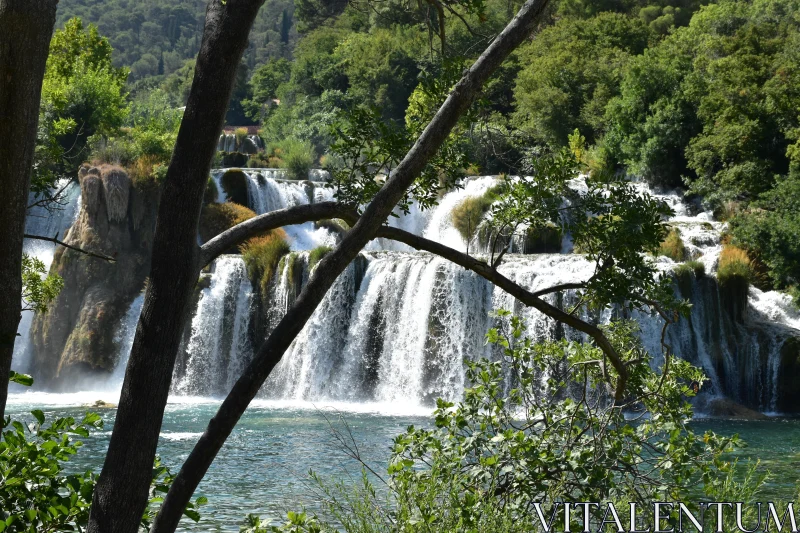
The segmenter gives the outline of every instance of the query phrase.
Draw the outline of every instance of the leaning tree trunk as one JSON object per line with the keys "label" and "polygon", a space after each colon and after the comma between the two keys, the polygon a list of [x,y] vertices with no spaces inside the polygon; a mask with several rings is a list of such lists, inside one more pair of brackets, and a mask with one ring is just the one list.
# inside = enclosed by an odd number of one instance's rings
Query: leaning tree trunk
{"label": "leaning tree trunk", "polygon": [[147,502],[153,463],[183,324],[189,309],[190,294],[199,274],[197,230],[204,190],[237,71],[253,21],[264,0],[211,0],[208,4],[202,44],[198,55],[193,83],[168,171],[160,203],[154,238],[150,276],[143,307],[126,371],[115,423],[105,462],[94,493],[88,531],[94,533],[136,533]]}
{"label": "leaning tree trunk", "polygon": [[0,211],[0,305],[0,420],[4,416],[8,390],[8,383],[14,346],[21,314],[22,285],[21,268],[23,237],[42,86],[49,45],[55,22],[57,0],[0,0],[0,188],[3,192],[3,205]]}
{"label": "leaning tree trunk", "polygon": [[304,326],[337,278],[370,240],[374,238],[403,195],[442,145],[460,118],[468,109],[486,81],[494,71],[531,33],[548,0],[527,0],[515,17],[463,76],[421,135],[365,210],[363,214],[334,251],[323,258],[298,298],[257,353],[249,366],[235,384],[182,467],[172,485],[151,529],[151,533],[170,533],[175,531],[186,504],[240,418],[286,350]]}

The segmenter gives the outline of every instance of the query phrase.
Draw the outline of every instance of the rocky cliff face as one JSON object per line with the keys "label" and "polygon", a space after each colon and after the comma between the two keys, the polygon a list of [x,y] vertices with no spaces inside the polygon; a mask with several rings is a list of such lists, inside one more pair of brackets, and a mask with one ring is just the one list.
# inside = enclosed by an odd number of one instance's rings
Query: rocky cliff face
{"label": "rocky cliff face", "polygon": [[118,352],[114,344],[114,330],[135,296],[142,290],[148,273],[159,191],[152,187],[141,190],[133,185],[127,173],[119,167],[105,166],[98,167],[82,167],[79,174],[82,197],[81,209],[77,219],[64,238],[66,244],[117,258],[115,262],[109,262],[61,247],[57,250],[51,269],[64,278],[65,288],[46,313],[37,315],[32,326],[33,361],[37,372],[37,380],[53,389],[68,380],[74,389],[74,378],[98,373],[107,373],[114,369]]}

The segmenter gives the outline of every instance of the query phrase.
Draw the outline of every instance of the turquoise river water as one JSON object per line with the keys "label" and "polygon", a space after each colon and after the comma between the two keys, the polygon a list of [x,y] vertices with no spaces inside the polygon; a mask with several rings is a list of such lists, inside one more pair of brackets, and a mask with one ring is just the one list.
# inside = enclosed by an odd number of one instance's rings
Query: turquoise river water
{"label": "turquoise river water", "polygon": [[[285,516],[286,510],[316,509],[318,499],[308,473],[311,469],[326,478],[353,479],[359,477],[360,465],[345,453],[334,432],[353,438],[363,459],[379,472],[384,471],[393,438],[411,424],[423,427],[431,422],[424,412],[380,405],[317,405],[268,402],[255,404],[247,411],[196,493],[208,497],[209,503],[201,509],[202,519],[197,525],[184,518],[181,524],[182,531],[238,531],[247,513],[256,513],[277,520]],[[775,418],[767,421],[739,421],[700,419],[692,422],[697,430],[710,429],[722,435],[739,434],[749,445],[736,453],[742,459],[758,459],[761,467],[773,473],[764,489],[764,497],[794,498],[800,471],[800,420]],[[167,406],[158,453],[176,473],[219,404],[208,400],[177,399]],[[37,394],[12,394],[8,413],[20,418],[32,409],[43,409],[48,419],[68,415],[78,418],[90,408],[81,406],[81,395]],[[99,471],[112,429],[115,410],[90,409],[103,415],[106,427],[84,441],[84,446],[70,464],[70,469],[81,470],[91,468]]]}

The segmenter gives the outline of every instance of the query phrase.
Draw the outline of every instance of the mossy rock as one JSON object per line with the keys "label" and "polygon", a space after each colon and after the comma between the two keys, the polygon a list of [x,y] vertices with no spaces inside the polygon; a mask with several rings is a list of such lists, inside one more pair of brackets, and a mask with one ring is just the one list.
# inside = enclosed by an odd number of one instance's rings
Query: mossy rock
{"label": "mossy rock", "polygon": [[673,273],[682,296],[688,299],[692,293],[692,286],[696,280],[705,277],[705,266],[702,262],[696,261],[691,261],[677,265],[673,270]]}
{"label": "mossy rock", "polygon": [[776,409],[782,413],[800,413],[800,338],[792,337],[785,341],[781,349],[780,356],[780,365],[778,373],[777,394]]}
{"label": "mossy rock", "polygon": [[[202,210],[199,227],[199,231],[201,239],[206,242],[232,227],[252,218],[256,216],[254,212],[246,207],[232,202],[226,202],[222,203],[213,203],[205,205]],[[227,252],[230,253],[237,253],[236,248]]]}
{"label": "mossy rock", "polygon": [[246,165],[249,158],[248,154],[244,154],[239,152],[221,152],[221,161],[223,166],[228,167],[242,167]]}
{"label": "mossy rock", "polygon": [[550,253],[560,253],[562,246],[562,233],[559,227],[553,226],[549,226],[541,228],[531,228],[527,230],[524,236],[523,253],[527,254]]}
{"label": "mossy rock", "polygon": [[219,182],[229,201],[239,204],[243,206],[248,206],[249,202],[248,181],[247,175],[241,169],[230,169],[223,174]]}

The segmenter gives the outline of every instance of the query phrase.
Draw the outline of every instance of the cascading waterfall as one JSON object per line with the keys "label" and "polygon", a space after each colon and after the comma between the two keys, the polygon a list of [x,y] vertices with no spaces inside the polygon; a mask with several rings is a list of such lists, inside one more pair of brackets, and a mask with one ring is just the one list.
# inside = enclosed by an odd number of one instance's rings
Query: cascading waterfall
{"label": "cascading waterfall", "polygon": [[[275,178],[273,173],[258,171],[246,171],[248,192],[250,206],[258,215],[281,209],[333,200],[333,190],[329,187],[309,182],[301,182]],[[335,244],[335,240],[326,229],[317,227],[312,222],[301,224],[284,228],[291,239],[292,250],[309,250],[319,246]]]}
{"label": "cascading waterfall", "polygon": [[[47,205],[37,205],[29,209],[26,217],[25,230],[26,234],[50,237],[56,237],[63,240],[76,219],[80,210],[81,200],[81,193],[79,184],[75,181],[70,179],[61,179],[49,194],[61,193],[58,200]],[[30,358],[29,348],[30,340],[30,330],[33,318],[33,312],[23,312],[18,329],[19,335],[15,343],[13,358],[15,370],[30,372]],[[56,247],[50,242],[26,239],[23,246],[23,252],[42,261],[48,271],[52,263]],[[29,197],[29,204],[33,204],[42,199],[31,193]]]}
{"label": "cascading waterfall", "polygon": [[[484,342],[484,335],[497,321],[490,313],[506,308],[525,318],[529,334],[537,339],[582,338],[580,334],[525,306],[475,274],[445,260],[378,239],[339,278],[273,372],[260,394],[264,398],[286,400],[369,402],[404,406],[431,405],[434,398],[458,399],[464,391],[464,363],[472,358],[494,355]],[[703,388],[708,395],[723,395],[765,412],[787,409],[780,397],[782,349],[788,337],[800,338],[800,314],[783,294],[750,288],[747,306],[732,305],[714,280],[724,225],[683,200],[680,195],[669,192],[656,194],[676,211],[670,223],[678,229],[692,259],[702,262],[708,275],[675,286],[693,304],[693,314],[668,329],[667,341],[676,354],[702,367],[711,381]],[[223,396],[253,357],[253,352],[289,308],[310,276],[308,251],[318,246],[336,244],[336,233],[310,223],[286,228],[293,253],[282,261],[261,303],[240,256],[223,256],[215,262],[208,287],[199,290],[196,307],[175,369],[173,395]],[[289,181],[281,169],[245,169],[249,205],[257,214],[333,199],[332,187],[313,181]],[[467,180],[464,187],[444,195],[437,207],[425,213],[412,206],[410,213],[389,220],[389,224],[464,251],[468,246],[452,225],[452,210],[466,198],[482,195],[497,182],[495,177],[483,177]],[[590,278],[594,266],[578,254],[507,255],[499,271],[531,291]],[[65,232],[78,210],[79,187],[67,188],[70,201],[59,214],[28,221],[28,232],[49,235]],[[121,381],[143,300],[141,295],[131,305],[116,333],[120,363],[108,383]],[[661,318],[634,312],[645,345],[661,365]],[[545,296],[546,301],[563,309],[575,304],[577,294],[567,291]],[[610,310],[584,319],[606,324],[616,312]],[[676,263],[661,256],[655,260],[662,271],[670,271]],[[42,258],[49,263],[53,248],[42,247]],[[471,242],[469,253],[486,252]],[[571,186],[578,190],[586,185],[579,178]],[[219,182],[223,169],[211,174]],[[571,248],[568,236],[564,238],[565,251]],[[221,187],[218,202],[227,200]]]}
{"label": "cascading waterfall", "polygon": [[215,271],[209,287],[202,290],[197,308],[191,324],[191,334],[186,351],[186,358],[181,367],[182,373],[173,383],[173,392],[186,395],[218,395],[228,391],[253,354],[248,332],[253,296],[252,289],[246,274],[244,263],[239,256],[224,256],[215,261]]}

